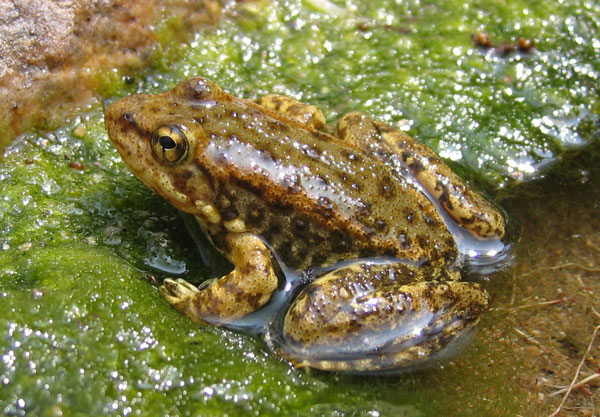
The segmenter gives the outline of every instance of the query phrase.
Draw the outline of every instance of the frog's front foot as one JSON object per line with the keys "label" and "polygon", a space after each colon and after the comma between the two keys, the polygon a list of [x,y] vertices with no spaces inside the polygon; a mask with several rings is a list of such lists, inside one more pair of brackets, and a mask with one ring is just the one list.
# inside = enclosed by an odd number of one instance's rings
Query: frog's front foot
{"label": "frog's front foot", "polygon": [[[452,280],[446,281],[429,281],[440,271],[430,270],[423,275],[419,267],[402,264],[355,264],[332,272],[314,281],[301,292],[286,314],[281,331],[271,328],[267,336],[267,341],[272,348],[298,366],[315,368],[324,370],[363,373],[395,372],[401,369],[423,364],[451,352],[461,338],[476,326],[481,314],[488,306],[488,294],[477,284]],[[407,281],[416,278],[417,282]]]}
{"label": "frog's front foot", "polygon": [[189,317],[194,321],[222,325],[230,323],[264,306],[270,299],[278,284],[278,279],[271,262],[268,249],[260,239],[253,235],[242,233],[233,233],[225,237],[228,258],[234,266],[233,270],[227,274],[217,279],[212,279],[196,287],[182,279],[174,280],[166,278],[159,290],[164,297],[175,309]]}
{"label": "frog's front foot", "polygon": [[185,314],[189,300],[193,298],[200,290],[196,287],[183,279],[172,280],[174,279],[167,278],[159,288],[159,292],[166,300],[170,304],[179,311]]}

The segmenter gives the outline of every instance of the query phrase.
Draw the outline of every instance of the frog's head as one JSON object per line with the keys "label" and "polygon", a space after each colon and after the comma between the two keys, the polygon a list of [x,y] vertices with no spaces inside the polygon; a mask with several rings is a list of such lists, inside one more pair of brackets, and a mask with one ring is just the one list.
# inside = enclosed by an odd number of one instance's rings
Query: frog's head
{"label": "frog's head", "polygon": [[197,156],[206,145],[208,140],[198,120],[201,107],[208,108],[223,100],[227,100],[229,95],[212,82],[203,78],[197,77],[186,80],[171,91],[156,95],[138,94],[121,99],[110,105],[105,114],[106,127],[110,138],[124,160],[136,176],[150,188],[165,198],[180,210],[195,214],[203,203],[212,201],[214,194],[211,184]]}

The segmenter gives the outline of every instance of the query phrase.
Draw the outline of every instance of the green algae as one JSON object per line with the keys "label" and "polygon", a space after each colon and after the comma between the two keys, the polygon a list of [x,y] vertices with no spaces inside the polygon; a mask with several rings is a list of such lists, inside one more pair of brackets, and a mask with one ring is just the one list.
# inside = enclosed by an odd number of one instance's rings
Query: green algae
{"label": "green algae", "polygon": [[[209,271],[200,261],[178,212],[143,186],[129,172],[105,136],[100,104],[91,111],[52,133],[29,133],[8,149],[0,167],[0,298],[3,308],[0,327],[0,411],[7,415],[79,416],[88,415],[139,415],[240,416],[253,415],[336,416],[531,415],[534,405],[524,404],[525,393],[519,386],[515,369],[521,365],[505,345],[487,345],[489,329],[503,328],[501,313],[491,311],[483,320],[481,333],[460,357],[420,372],[390,377],[365,378],[297,370],[267,351],[261,340],[226,330],[196,325],[172,310],[159,296],[153,283],[167,276],[206,277]],[[156,53],[156,66],[141,74],[104,73],[105,91],[119,95],[166,90],[187,76],[202,75],[213,79],[233,93],[252,98],[271,92],[286,94],[322,106],[330,122],[349,110],[361,110],[401,127],[426,141],[472,178],[496,187],[541,175],[545,167],[568,150],[582,146],[597,136],[598,11],[592,3],[564,2],[540,5],[533,2],[374,2],[338,3],[309,2],[247,3],[229,10],[220,26],[200,34],[190,44],[166,47]],[[495,42],[514,42],[519,36],[536,39],[533,53],[513,52],[507,55],[473,46],[471,34],[486,29]],[[489,289],[495,296],[506,291],[498,278]]]}
{"label": "green algae", "polygon": [[[525,2],[470,2],[377,1],[351,3],[336,8],[326,2],[279,2],[273,7],[263,2],[249,3],[230,12],[231,17],[214,30],[201,33],[190,43],[169,52],[178,57],[177,61],[160,60],[161,73],[138,84],[138,91],[159,91],[189,76],[200,75],[210,78],[235,94],[253,98],[273,92],[289,95],[322,107],[330,123],[350,110],[364,111],[397,126],[424,141],[463,172],[492,187],[500,187],[541,177],[546,169],[569,151],[587,145],[596,138],[600,129],[598,91],[600,64],[596,58],[600,50],[600,14],[594,2],[562,1],[553,3]],[[474,44],[471,36],[482,31],[489,32],[494,47],[484,49]],[[516,45],[520,37],[532,41],[534,48],[520,50]]]}

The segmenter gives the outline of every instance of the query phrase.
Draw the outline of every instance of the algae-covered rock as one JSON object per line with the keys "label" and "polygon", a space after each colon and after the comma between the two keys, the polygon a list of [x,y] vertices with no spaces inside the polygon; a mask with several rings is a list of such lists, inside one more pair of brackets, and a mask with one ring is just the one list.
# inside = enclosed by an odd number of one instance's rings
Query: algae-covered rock
{"label": "algae-covered rock", "polygon": [[[546,168],[556,162],[570,150],[579,148],[598,138],[600,109],[598,89],[600,77],[600,17],[596,3],[574,1],[552,2],[463,2],[377,1],[335,4],[325,1],[312,1],[300,6],[298,2],[278,2],[274,8],[261,3],[249,3],[216,30],[200,34],[184,49],[183,58],[170,74],[168,84],[192,75],[201,75],[215,80],[227,90],[250,98],[271,92],[287,94],[322,107],[330,123],[351,109],[363,111],[395,125],[421,139],[474,178],[496,188],[540,177]],[[476,41],[483,32],[490,38],[488,44]]]}

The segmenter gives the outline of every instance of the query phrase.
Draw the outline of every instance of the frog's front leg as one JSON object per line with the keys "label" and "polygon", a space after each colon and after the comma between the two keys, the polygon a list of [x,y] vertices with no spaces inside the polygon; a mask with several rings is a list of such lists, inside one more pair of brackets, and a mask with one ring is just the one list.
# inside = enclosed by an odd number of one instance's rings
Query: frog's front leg
{"label": "frog's front leg", "polygon": [[418,142],[410,136],[384,123],[374,120],[360,112],[350,112],[340,119],[337,126],[337,133],[340,138],[392,165],[399,164],[410,172],[418,181],[441,205],[457,222],[476,236],[482,238],[503,237],[505,224],[502,214],[480,194],[474,191],[457,175],[427,146]]}
{"label": "frog's front leg", "polygon": [[[281,332],[270,329],[267,340],[272,348],[298,366],[303,366],[332,371],[363,372],[387,372],[418,365],[451,351],[462,337],[475,327],[481,314],[488,306],[488,295],[478,284],[458,281],[458,273],[447,272],[405,264],[376,264],[358,263],[334,271],[316,280],[304,289],[291,306],[284,319]],[[449,281],[428,281],[436,277]],[[437,274],[451,274],[442,278]]]}
{"label": "frog's front leg", "polygon": [[225,238],[225,246],[223,250],[227,258],[234,266],[233,270],[204,288],[199,289],[182,280],[176,280],[166,279],[159,290],[168,302],[179,311],[196,321],[218,324],[226,324],[258,309],[267,303],[278,286],[278,279],[273,267],[269,250],[259,238],[247,233],[236,234],[232,233]]}

